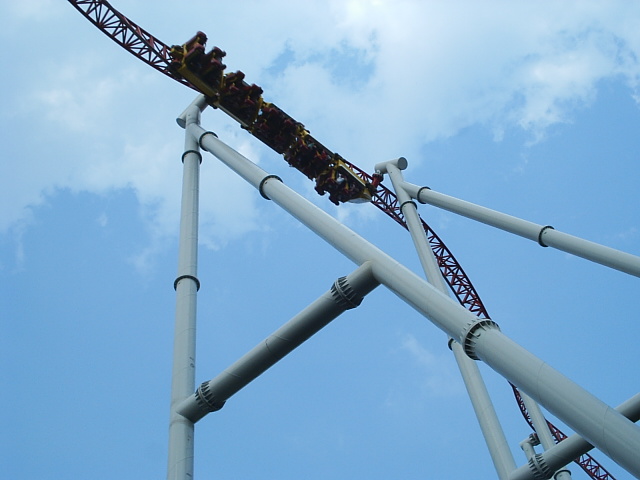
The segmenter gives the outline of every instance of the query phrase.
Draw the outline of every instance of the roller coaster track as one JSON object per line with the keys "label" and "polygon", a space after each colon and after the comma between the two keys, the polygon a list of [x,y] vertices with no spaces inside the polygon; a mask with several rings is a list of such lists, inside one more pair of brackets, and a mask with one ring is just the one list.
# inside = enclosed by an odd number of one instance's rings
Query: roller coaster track
{"label": "roller coaster track", "polygon": [[[208,93],[211,105],[222,110],[237,120],[240,124],[257,138],[278,152],[285,154],[285,159],[293,166],[306,173],[286,157],[291,145],[275,148],[275,141],[253,128],[256,122],[258,113],[263,114],[266,110],[263,106],[275,107],[285,118],[291,119],[274,106],[263,101],[260,95],[255,115],[247,121],[242,115],[236,113],[233,105],[224,102],[224,98],[210,98],[211,92],[202,91],[202,85],[197,85],[175,71],[175,55],[172,55],[172,47],[167,45],[133,22],[114,8],[105,0],[68,0],[78,11],[101,31],[123,48],[145,63],[176,81],[201,93]],[[490,318],[478,294],[462,268],[445,244],[423,219],[422,224],[441,271],[447,283],[462,306],[481,318]],[[371,188],[374,177],[341,157],[340,161],[347,165],[371,191],[370,202],[406,229],[407,225],[396,195],[381,183]],[[587,453],[574,461],[594,480],[615,480],[613,476]],[[516,387],[512,385],[513,391],[523,416],[530,426],[534,428],[522,399]],[[557,443],[568,437],[551,423],[547,422]],[[259,90],[259,95],[263,91],[258,87],[251,85]],[[316,177],[307,173],[310,179]],[[303,126],[294,120],[296,125]],[[327,151],[332,156],[337,155]],[[242,82],[246,89],[246,83]]]}

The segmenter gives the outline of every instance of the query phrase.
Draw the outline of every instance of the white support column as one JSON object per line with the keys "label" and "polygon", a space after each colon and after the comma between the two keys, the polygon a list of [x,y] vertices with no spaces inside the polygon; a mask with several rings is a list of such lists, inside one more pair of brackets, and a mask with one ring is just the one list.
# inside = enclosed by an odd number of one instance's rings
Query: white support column
{"label": "white support column", "polygon": [[[540,466],[544,466],[543,470],[552,472],[558,469],[591,450],[594,446],[589,444],[586,440],[577,434],[573,434],[561,442],[546,450],[541,454],[534,455],[535,461],[521,467],[514,471],[509,478],[509,480],[535,480],[540,477]],[[637,422],[640,418],[640,394],[637,394],[617,407],[617,411],[633,422]]]}
{"label": "white support column", "polygon": [[404,182],[403,186],[410,195],[422,203],[429,204],[534,241],[545,247],[552,247],[586,259],[635,276],[640,277],[640,257],[608,247],[558,231],[550,226],[543,226],[443,194],[434,191],[426,187],[422,187]]}
{"label": "white support column", "polygon": [[185,150],[182,157],[183,165],[183,175],[178,263],[178,274],[174,284],[176,292],[176,306],[171,395],[167,480],[192,480],[194,460],[194,423],[176,412],[177,405],[192,393],[195,387],[196,308],[196,297],[200,285],[197,276],[198,221],[199,198],[199,171],[202,158],[197,141],[189,130],[194,125],[199,125],[200,108],[192,104],[181,116],[185,127]]}
{"label": "white support column", "polygon": [[[555,442],[552,435],[546,420],[538,404],[524,392],[520,392],[520,395],[529,415],[537,435],[539,441],[545,451],[555,446]],[[571,474],[564,464],[553,476],[554,480],[571,480]]]}
{"label": "white support column", "polygon": [[536,457],[536,452],[534,446],[540,443],[536,434],[532,433],[524,440],[519,444],[524,453],[528,461]]}
{"label": "white support column", "polygon": [[[500,480],[506,480],[516,467],[515,461],[509,447],[503,430],[479,369],[474,361],[465,354],[460,344],[450,339],[449,343],[462,377],[488,449]],[[391,180],[399,202],[401,210],[412,238],[422,266],[429,282],[444,295],[449,296],[449,290],[438,266],[436,258],[430,246],[415,204],[403,187],[404,181],[401,170],[407,169],[408,161],[403,156],[397,160],[375,165],[375,173],[388,174]]]}
{"label": "white support column", "polygon": [[406,223],[428,282],[445,295],[448,295],[448,287],[438,266],[437,261],[430,246],[415,204],[412,199],[403,188],[404,180],[401,171],[407,168],[408,162],[403,156],[396,160],[379,164],[374,167],[376,172],[382,174],[388,174],[391,180],[400,205],[400,209],[405,218]]}
{"label": "white support column", "polygon": [[482,360],[505,378],[535,399],[549,411],[632,474],[640,477],[640,428],[575,383],[504,335],[493,321],[478,318],[463,307],[438,291],[424,280],[283,184],[278,178],[270,175],[219,140],[212,134],[194,125],[191,131],[199,140],[201,147],[212,153],[261,192],[263,196],[273,201],[358,265],[372,260],[374,277],[464,347],[468,356]]}

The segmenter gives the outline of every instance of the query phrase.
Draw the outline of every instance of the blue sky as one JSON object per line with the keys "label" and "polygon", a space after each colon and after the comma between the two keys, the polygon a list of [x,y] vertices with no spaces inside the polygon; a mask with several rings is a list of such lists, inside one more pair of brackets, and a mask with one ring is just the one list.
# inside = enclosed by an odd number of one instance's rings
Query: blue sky
{"label": "blue sky", "polygon": [[[33,0],[0,4],[3,66],[1,124],[4,159],[0,164],[0,315],[1,323],[0,468],[8,478],[161,478],[165,476],[181,166],[183,133],[174,120],[195,94],[144,65],[101,34],[65,1]],[[377,162],[404,156],[409,159],[406,180],[640,256],[640,134],[640,32],[640,6],[630,2],[439,2],[367,0],[243,2],[242,13],[233,2],[154,2],[153,12],[140,2],[120,0],[113,5],[166,43],[181,43],[200,30],[227,53],[226,65],[264,88],[264,96],[300,121],[325,145],[369,172]],[[197,425],[195,474],[197,479],[309,478],[495,478],[495,474],[444,334],[381,287],[357,309],[344,315]],[[502,331],[612,406],[638,393],[637,279],[423,205],[420,212],[460,261]],[[209,380],[356,267],[207,155],[202,166],[197,382]],[[202,125],[412,269],[420,269],[408,234],[370,205],[334,206],[313,191],[314,185],[218,111],[206,111]],[[518,464],[525,462],[517,444],[530,433],[504,380],[481,366]],[[593,453],[618,479],[629,476],[600,452]],[[574,466],[575,478],[587,478]]]}

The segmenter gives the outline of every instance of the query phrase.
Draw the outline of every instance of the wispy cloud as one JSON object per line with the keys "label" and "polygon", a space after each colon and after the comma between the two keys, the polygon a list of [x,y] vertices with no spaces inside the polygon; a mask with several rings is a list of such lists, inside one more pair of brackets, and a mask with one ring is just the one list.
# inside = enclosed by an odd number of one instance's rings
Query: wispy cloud
{"label": "wispy cloud", "polygon": [[452,354],[448,353],[436,355],[421,345],[414,335],[407,334],[402,338],[401,349],[408,354],[418,369],[422,371],[422,377],[420,381],[423,395],[428,396],[447,396],[462,393],[461,385],[459,378],[452,367]]}
{"label": "wispy cloud", "polygon": [[418,410],[423,409],[427,399],[452,397],[463,395],[464,387],[456,370],[452,353],[447,350],[442,353],[435,354],[423,345],[413,334],[405,333],[398,338],[399,344],[393,353],[397,356],[399,362],[404,366],[402,370],[407,376],[390,388],[386,394],[385,405],[393,411]]}
{"label": "wispy cloud", "polygon": [[[369,171],[378,161],[403,155],[418,160],[423,143],[455,134],[464,128],[479,124],[494,132],[497,142],[511,127],[529,131],[531,141],[540,141],[551,124],[570,121],[577,110],[587,107],[597,95],[598,83],[607,78],[624,78],[633,95],[640,79],[640,34],[631,19],[640,16],[640,6],[630,2],[554,2],[518,3],[501,1],[448,3],[412,1],[398,2],[362,0],[305,3],[304,12],[283,1],[251,3],[251,14],[270,21],[227,24],[216,19],[237,15],[227,4],[213,6],[207,2],[196,2],[202,18],[212,18],[197,27],[209,31],[210,43],[226,49],[229,68],[245,70],[248,80],[263,85],[266,99],[275,102],[308,126],[319,140]],[[0,230],[23,219],[28,207],[40,203],[59,188],[102,193],[115,189],[133,188],[145,212],[162,235],[175,231],[177,188],[175,129],[166,100],[177,88],[149,68],[139,64],[95,31],[93,37],[85,36],[70,49],[57,49],[55,57],[40,58],[39,78],[3,80],[5,91],[16,92],[2,117],[4,126],[34,119],[33,126],[49,133],[32,145],[27,169],[0,165],[0,205]],[[256,208],[241,181],[216,166],[211,173],[220,181],[215,188],[203,189],[203,242],[214,248],[262,226]],[[216,128],[237,132],[225,138],[254,158],[259,156],[247,135],[227,120],[215,119]],[[30,71],[33,55],[13,56],[14,71]],[[136,7],[131,16],[153,32],[155,13],[142,14]],[[26,7],[10,11],[18,23],[32,20],[37,11]],[[193,25],[192,15],[175,18],[173,34]],[[34,45],[53,41],[52,31],[39,30]],[[68,7],[68,17],[78,14]],[[163,38],[170,43],[183,38]]]}

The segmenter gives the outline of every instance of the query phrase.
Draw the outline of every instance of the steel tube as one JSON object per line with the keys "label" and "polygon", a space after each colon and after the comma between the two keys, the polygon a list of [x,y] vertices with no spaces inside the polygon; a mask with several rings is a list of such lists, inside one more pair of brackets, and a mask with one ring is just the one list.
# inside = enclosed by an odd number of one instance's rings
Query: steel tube
{"label": "steel tube", "polygon": [[225,401],[280,360],[345,311],[357,306],[366,295],[379,285],[373,276],[370,263],[365,263],[351,274],[336,281],[332,288],[233,364],[212,380],[201,385],[197,392],[187,398],[177,409],[179,413],[193,422],[197,422],[208,413],[221,408]]}
{"label": "steel tube", "polygon": [[460,344],[451,339],[450,347],[454,354],[480,427],[498,476],[499,480],[507,480],[516,467],[514,458],[486,387],[476,363],[466,355]]}
{"label": "steel tube", "polygon": [[535,401],[529,397],[526,393],[520,392],[520,394],[535,430],[538,436],[540,443],[545,450],[552,448],[555,444],[553,437],[550,431],[546,420],[541,410]]}
{"label": "steel tube", "polygon": [[465,201],[422,187],[405,182],[403,186],[410,195],[422,203],[429,204],[534,241],[545,247],[551,247],[586,259],[635,276],[640,277],[640,257],[555,230],[549,226],[544,226]]}
{"label": "steel tube", "polygon": [[[477,352],[478,357],[534,399],[602,452],[635,476],[640,478],[640,459],[637,454],[640,450],[640,428],[618,412],[587,392],[581,387],[515,343],[507,340],[498,330],[486,329],[478,333],[478,340],[482,340],[482,351]],[[563,464],[553,466],[553,469],[561,468]]]}
{"label": "steel tube", "polygon": [[[415,204],[407,192],[403,188],[404,181],[401,170],[396,164],[398,162],[388,162],[384,167],[391,180],[399,202],[409,231],[420,261],[428,281],[442,293],[448,296],[448,289],[427,238]],[[400,165],[406,167],[407,163],[405,159]],[[378,164],[375,169],[380,171],[382,166]]]}
{"label": "steel tube", "polygon": [[[520,443],[520,446],[524,453],[526,458],[529,460],[534,457],[535,457],[536,453],[534,447],[534,438],[535,438],[532,433],[529,437]],[[536,438],[535,443],[536,445],[538,440]]]}
{"label": "steel tube", "polygon": [[[519,392],[528,413],[537,435],[538,439],[544,450],[547,450],[556,445],[545,417],[538,404],[524,392]],[[571,474],[564,464],[561,469],[553,475],[554,480],[571,480]],[[542,464],[551,472],[559,469],[550,469],[547,464]]]}
{"label": "steel tube", "polygon": [[[573,434],[539,455],[539,462],[547,466],[551,471],[555,471],[563,466],[568,464],[577,458],[593,449],[593,445],[588,442],[578,434]],[[640,420],[640,394],[636,395],[614,409],[633,422]],[[536,478],[529,465],[524,465],[513,471],[508,480],[535,480]]]}
{"label": "steel tube", "polygon": [[213,154],[261,191],[263,195],[272,200],[358,265],[372,260],[375,278],[463,346],[468,355],[482,360],[508,380],[521,389],[631,473],[640,476],[640,460],[637,454],[640,449],[640,428],[501,333],[493,322],[480,319],[430,285],[418,276],[317,207],[306,200],[219,140],[198,127],[192,131],[199,136],[202,147]]}
{"label": "steel tube", "polygon": [[[460,344],[450,338],[449,344],[461,374],[486,444],[500,480],[508,480],[509,474],[517,467],[496,412],[479,369],[473,360],[466,355]],[[403,162],[394,161],[376,165],[375,170],[382,173],[386,172],[391,180],[409,231],[428,281],[443,294],[448,296],[448,288],[439,268],[434,254],[430,246],[416,207],[410,196],[404,189],[404,181],[401,170],[406,169],[407,165],[406,159],[399,159]]]}
{"label": "steel tube", "polygon": [[196,308],[196,300],[199,283],[197,276],[198,213],[199,205],[199,172],[201,157],[198,144],[189,130],[192,124],[199,120],[199,111],[192,110],[187,120],[189,124],[185,133],[185,152],[183,156],[183,174],[178,264],[178,275],[174,283],[176,294],[176,303],[171,395],[167,480],[189,480],[193,479],[194,447],[194,426],[192,422],[176,412],[177,405],[193,392],[195,385]]}
{"label": "steel tube", "polygon": [[177,124],[182,128],[186,128],[187,123],[195,123],[199,124],[199,113],[203,111],[207,106],[207,97],[203,94],[198,94],[192,102],[176,119]]}

